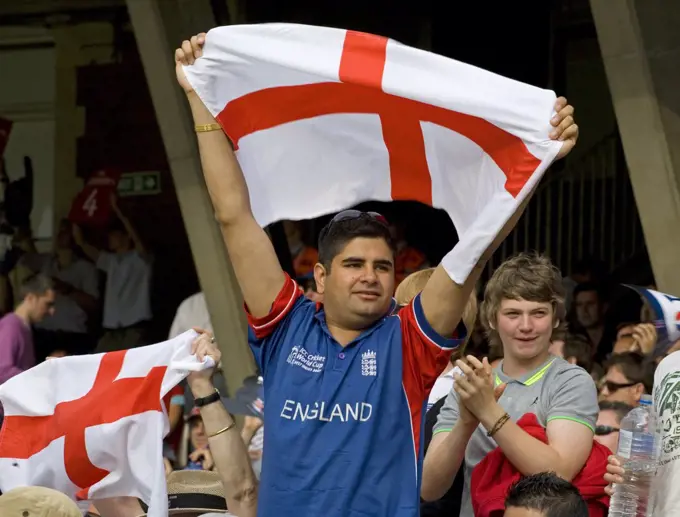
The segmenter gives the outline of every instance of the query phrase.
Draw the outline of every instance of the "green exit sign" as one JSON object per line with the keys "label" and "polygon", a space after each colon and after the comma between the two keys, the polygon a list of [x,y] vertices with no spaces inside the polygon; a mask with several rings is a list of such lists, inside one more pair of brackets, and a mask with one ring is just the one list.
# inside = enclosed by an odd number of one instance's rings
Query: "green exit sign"
{"label": "green exit sign", "polygon": [[117,192],[122,197],[128,196],[149,195],[161,193],[160,172],[155,171],[149,172],[142,172],[126,173],[122,174],[118,183]]}

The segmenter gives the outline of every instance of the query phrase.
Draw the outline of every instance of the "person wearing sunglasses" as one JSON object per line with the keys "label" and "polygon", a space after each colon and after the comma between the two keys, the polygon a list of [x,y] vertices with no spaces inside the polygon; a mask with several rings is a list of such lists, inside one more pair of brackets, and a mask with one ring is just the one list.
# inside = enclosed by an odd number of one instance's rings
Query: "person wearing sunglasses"
{"label": "person wearing sunglasses", "polygon": [[654,374],[654,363],[635,351],[612,355],[606,367],[606,374],[600,385],[600,399],[612,402],[622,402],[634,407],[638,405],[642,394],[652,394]]}
{"label": "person wearing sunglasses", "polygon": [[[437,267],[421,293],[395,315],[392,297],[395,286],[395,248],[388,224],[381,215],[350,210],[339,213],[322,229],[318,244],[319,259],[312,271],[323,305],[307,300],[292,278],[283,271],[270,240],[253,216],[248,188],[227,136],[188,82],[183,69],[202,58],[206,35],[201,33],[182,43],[175,53],[177,79],[186,94],[194,120],[203,172],[215,212],[248,312],[249,341],[264,379],[264,396],[267,401],[264,431],[267,453],[263,458],[258,505],[260,517],[287,515],[338,517],[368,515],[375,517],[415,517],[419,514],[420,446],[424,405],[432,386],[466,336],[464,325],[458,326],[466,304],[489,258],[515,226],[531,196],[527,196],[474,266],[471,274],[460,284],[454,282],[442,265]],[[574,147],[578,134],[571,107],[563,97],[556,101],[550,137],[563,143],[556,158],[562,158]]]}
{"label": "person wearing sunglasses", "polygon": [[613,401],[615,402],[606,401],[602,401],[598,404],[600,410],[596,424],[594,440],[605,446],[615,454],[618,448],[620,425],[621,420],[634,408],[623,402]]}

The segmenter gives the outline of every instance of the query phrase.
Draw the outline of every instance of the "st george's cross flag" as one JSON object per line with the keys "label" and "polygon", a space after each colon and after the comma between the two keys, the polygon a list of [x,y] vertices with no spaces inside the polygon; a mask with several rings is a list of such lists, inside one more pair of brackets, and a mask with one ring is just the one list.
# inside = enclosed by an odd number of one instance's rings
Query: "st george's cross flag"
{"label": "st george's cross flag", "polygon": [[262,227],[282,219],[307,219],[342,210],[364,201],[414,200],[446,211],[458,232],[459,243],[442,261],[453,280],[461,284],[520,203],[529,195],[557,154],[562,144],[548,138],[556,97],[553,92],[526,85],[457,61],[373,35],[338,29],[280,23],[221,27],[208,31],[202,57],[183,69],[192,87],[232,141],[249,189],[253,214]]}
{"label": "st george's cross flag", "polygon": [[214,366],[212,359],[199,362],[191,352],[191,344],[197,335],[194,331],[187,331],[174,339],[154,345],[118,352],[51,359],[12,378],[0,386],[0,401],[3,405],[5,417],[0,434],[0,489],[3,493],[20,486],[42,486],[55,489],[79,501],[122,496],[138,497],[149,505],[149,517],[164,517],[168,515],[167,492],[161,442],[169,429],[167,410],[162,403],[163,396],[186,377],[188,373]]}

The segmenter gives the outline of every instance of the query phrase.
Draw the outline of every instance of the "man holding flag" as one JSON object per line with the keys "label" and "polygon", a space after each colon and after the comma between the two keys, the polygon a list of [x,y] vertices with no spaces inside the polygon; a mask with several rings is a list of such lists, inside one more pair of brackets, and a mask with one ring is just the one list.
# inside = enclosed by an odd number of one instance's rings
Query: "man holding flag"
{"label": "man holding flag", "polygon": [[[375,57],[414,51],[382,38],[346,31],[275,24],[258,28],[223,28],[185,40],[175,52],[177,79],[187,95],[195,123],[204,176],[248,312],[250,343],[264,377],[266,447],[260,484],[259,516],[418,516],[421,469],[420,433],[424,403],[433,384],[467,333],[458,321],[488,258],[516,224],[540,176],[526,175],[519,186],[514,184],[512,156],[531,163],[531,173],[566,155],[575,144],[579,132],[572,119],[573,109],[562,97],[556,101],[551,138],[563,145],[544,144],[552,154],[544,160],[531,160],[517,140],[482,119],[448,111],[406,98],[384,95],[381,84],[361,67]],[[323,306],[306,300],[292,279],[284,273],[261,223],[265,220],[261,191],[270,187],[255,176],[291,142],[281,141],[271,149],[259,149],[259,155],[248,154],[247,139],[281,127],[292,128],[299,122],[287,123],[285,113],[267,113],[258,102],[249,110],[239,110],[239,98],[218,108],[207,97],[218,90],[219,80],[211,76],[227,45],[243,43],[254,55],[274,40],[251,38],[217,41],[224,29],[238,35],[272,31],[271,36],[305,42],[312,55],[315,33],[345,39],[339,81],[306,85],[344,91],[344,101],[374,97],[380,102],[396,102],[445,124],[455,125],[484,148],[507,172],[510,211],[487,224],[486,212],[461,233],[466,214],[452,214],[463,243],[470,242],[475,253],[451,255],[438,266],[423,291],[396,316],[392,316],[394,285],[394,248],[387,223],[379,214],[348,210],[338,213],[320,234],[318,263],[314,269],[316,283],[325,300]],[[297,183],[294,175],[283,178],[294,189],[305,189],[311,204],[325,200],[328,192],[336,192],[353,171],[336,179],[325,170],[305,171],[324,178],[325,186],[316,192],[313,185]],[[290,190],[277,193],[279,214],[315,216],[317,210],[291,202]],[[243,75],[248,56],[234,54],[233,69]],[[326,144],[322,131],[310,133],[309,149]],[[374,194],[362,189],[354,198],[342,197],[346,207]],[[273,61],[290,62],[274,46],[265,48]],[[268,174],[267,182],[278,182],[288,171],[283,162],[277,174]],[[300,115],[313,122],[328,106],[315,106],[316,112]],[[390,155],[390,168],[400,169],[399,148]],[[263,98],[278,88],[264,88],[270,77],[254,95]],[[348,134],[329,130],[341,146]],[[283,103],[272,105],[284,112],[300,106]],[[457,268],[451,257],[464,257],[470,263]],[[242,170],[223,128],[229,133],[243,166]],[[405,186],[414,178],[402,176],[391,178]],[[352,138],[360,139],[363,128],[359,124]],[[480,127],[497,136],[487,141]],[[422,192],[414,182],[405,191]],[[408,194],[393,193],[392,198],[408,199]],[[332,157],[325,157],[329,168],[334,166]],[[308,97],[310,105],[324,99]],[[438,179],[431,169],[432,188]],[[298,94],[284,88],[284,96]],[[366,185],[376,178],[365,176]],[[369,160],[365,173],[375,164]],[[233,87],[245,88],[246,81]]]}

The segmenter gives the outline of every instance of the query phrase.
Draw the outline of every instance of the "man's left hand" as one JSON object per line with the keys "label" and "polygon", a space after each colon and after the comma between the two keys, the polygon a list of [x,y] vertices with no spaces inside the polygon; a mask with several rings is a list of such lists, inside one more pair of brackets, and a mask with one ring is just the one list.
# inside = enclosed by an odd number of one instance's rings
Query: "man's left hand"
{"label": "man's left hand", "polygon": [[574,120],[574,110],[573,106],[569,105],[567,99],[563,97],[559,97],[556,101],[555,106],[556,115],[551,120],[551,124],[554,128],[549,135],[551,139],[564,142],[556,158],[557,159],[562,159],[573,149],[577,141],[579,134],[579,129]]}

